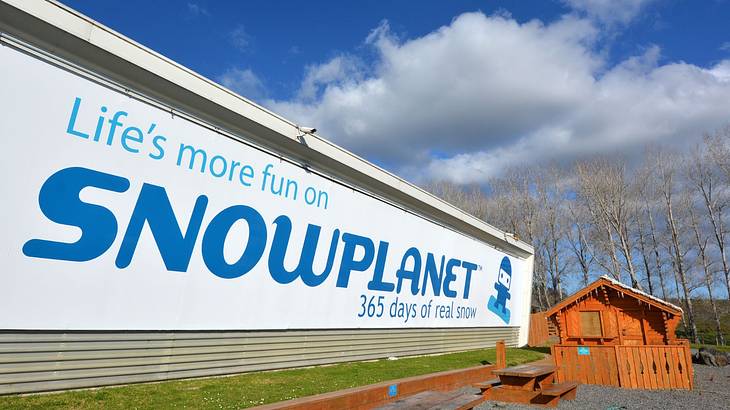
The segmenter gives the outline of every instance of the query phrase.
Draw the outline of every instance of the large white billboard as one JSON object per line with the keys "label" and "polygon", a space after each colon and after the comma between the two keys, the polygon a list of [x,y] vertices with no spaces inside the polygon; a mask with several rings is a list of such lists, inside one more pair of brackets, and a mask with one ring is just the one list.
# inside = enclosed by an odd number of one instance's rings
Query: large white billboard
{"label": "large white billboard", "polygon": [[284,329],[433,327],[472,327],[518,325],[527,308],[531,273],[527,261],[508,256],[479,241],[440,226],[267,153],[13,49],[0,46],[0,115],[3,234],[0,238],[0,329],[147,330]]}

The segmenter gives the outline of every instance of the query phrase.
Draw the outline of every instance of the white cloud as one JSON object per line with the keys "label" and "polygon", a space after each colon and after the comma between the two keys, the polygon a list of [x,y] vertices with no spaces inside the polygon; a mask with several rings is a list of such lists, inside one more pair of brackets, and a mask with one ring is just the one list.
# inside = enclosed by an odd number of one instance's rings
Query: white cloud
{"label": "white cloud", "polygon": [[210,14],[208,10],[203,6],[199,4],[191,2],[188,2],[187,5],[188,13],[193,16],[195,17],[200,16],[210,16]]}
{"label": "white cloud", "polygon": [[359,60],[351,56],[344,55],[333,58],[326,63],[314,65],[310,65],[305,68],[305,75],[298,93],[298,98],[302,100],[311,100],[315,98],[322,92],[324,87],[337,86],[342,86],[346,83],[355,83],[361,80],[363,75],[360,69],[360,64]]}
{"label": "white cloud", "polygon": [[251,45],[253,39],[246,31],[244,25],[238,25],[229,33],[229,37],[232,45],[240,51],[247,51]]}
{"label": "white cloud", "polygon": [[342,56],[307,68],[298,96],[288,101],[266,101],[265,105],[297,122],[318,127],[324,136],[411,179],[446,178],[462,182],[482,182],[505,167],[549,160],[566,160],[606,152],[632,153],[648,143],[687,144],[688,138],[695,138],[730,121],[730,59],[707,69],[684,63],[659,64],[661,49],[650,46],[643,54],[609,66],[594,41],[602,34],[592,20],[569,16],[547,25],[535,20],[521,24],[508,17],[468,13],[457,17],[452,23],[422,37],[402,42],[393,37],[386,23],[374,29],[365,42],[376,51],[377,58],[369,67],[355,58]]}
{"label": "white cloud", "polygon": [[257,75],[250,69],[245,69],[231,68],[226,71],[215,80],[227,88],[253,101],[260,101],[266,98],[267,92],[265,85]]}
{"label": "white cloud", "polygon": [[730,60],[724,60],[713,67],[710,71],[719,81],[730,82]]}
{"label": "white cloud", "polygon": [[449,26],[421,38],[400,44],[390,35],[386,25],[373,31],[367,41],[378,51],[379,59],[373,75],[366,78],[323,85],[323,91],[316,101],[293,101],[269,103],[275,110],[326,130],[334,140],[371,158],[401,160],[419,152],[424,155],[431,151],[453,154],[465,150],[506,143],[551,118],[563,115],[583,99],[594,80],[590,73],[603,63],[578,44],[591,40],[595,31],[582,21],[568,19],[547,27],[536,21],[521,25],[502,17],[488,18],[478,13],[462,15]]}
{"label": "white cloud", "polygon": [[582,13],[591,18],[607,24],[621,23],[626,24],[635,18],[646,5],[655,0],[562,0],[565,4],[577,12]]}

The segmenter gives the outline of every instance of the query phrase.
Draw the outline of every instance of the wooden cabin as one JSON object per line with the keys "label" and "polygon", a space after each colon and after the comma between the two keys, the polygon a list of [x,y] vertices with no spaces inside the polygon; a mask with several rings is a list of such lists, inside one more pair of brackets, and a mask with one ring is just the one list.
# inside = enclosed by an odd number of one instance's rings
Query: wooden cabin
{"label": "wooden cabin", "polygon": [[546,312],[546,317],[557,326],[561,345],[674,345],[678,343],[674,332],[682,317],[682,309],[674,305],[623,284],[604,275],[596,281],[562,301]]}

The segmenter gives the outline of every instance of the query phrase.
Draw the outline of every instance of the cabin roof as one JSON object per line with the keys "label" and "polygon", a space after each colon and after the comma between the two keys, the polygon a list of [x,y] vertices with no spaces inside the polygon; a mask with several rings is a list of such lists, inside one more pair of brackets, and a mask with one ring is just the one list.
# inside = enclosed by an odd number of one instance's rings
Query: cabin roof
{"label": "cabin roof", "polygon": [[575,302],[579,299],[602,286],[606,286],[633,297],[667,312],[675,315],[679,315],[683,312],[682,308],[639,290],[622,283],[614,279],[604,275],[594,282],[564,299],[546,312],[546,316],[551,316]]}

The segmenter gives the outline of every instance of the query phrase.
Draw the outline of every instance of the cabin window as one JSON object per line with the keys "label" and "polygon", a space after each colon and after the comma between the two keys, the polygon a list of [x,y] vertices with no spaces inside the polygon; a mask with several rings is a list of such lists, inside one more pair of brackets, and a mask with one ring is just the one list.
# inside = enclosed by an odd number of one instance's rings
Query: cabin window
{"label": "cabin window", "polygon": [[599,311],[580,311],[581,336],[586,337],[603,337],[602,331],[601,320]]}

